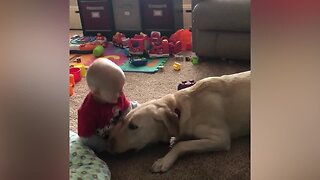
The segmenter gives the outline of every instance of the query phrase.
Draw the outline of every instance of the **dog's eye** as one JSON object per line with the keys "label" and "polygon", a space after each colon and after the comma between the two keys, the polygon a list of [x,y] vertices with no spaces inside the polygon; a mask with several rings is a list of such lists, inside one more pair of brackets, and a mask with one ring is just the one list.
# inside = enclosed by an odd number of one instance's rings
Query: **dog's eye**
{"label": "dog's eye", "polygon": [[128,128],[132,130],[133,130],[138,128],[138,126],[132,123],[129,123]]}

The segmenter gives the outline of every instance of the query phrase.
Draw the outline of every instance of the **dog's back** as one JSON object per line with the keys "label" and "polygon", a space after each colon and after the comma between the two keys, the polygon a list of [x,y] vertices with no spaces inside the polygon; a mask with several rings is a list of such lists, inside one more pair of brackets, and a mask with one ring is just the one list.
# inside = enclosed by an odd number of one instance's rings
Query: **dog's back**
{"label": "dog's back", "polygon": [[[251,72],[247,71],[245,72],[230,75],[226,75],[219,77],[211,77],[205,78],[199,81],[192,87],[181,90],[182,96],[180,94],[180,103],[183,103],[185,107],[187,106],[192,107],[189,112],[193,114],[195,113],[210,114],[215,117],[222,116],[230,130],[231,137],[237,137],[249,134],[250,130],[250,78]],[[192,98],[193,105],[188,105],[189,103],[186,98]],[[205,121],[202,119],[193,119],[199,121]],[[195,117],[199,117],[201,116],[192,116]],[[202,114],[201,118],[203,118]]]}

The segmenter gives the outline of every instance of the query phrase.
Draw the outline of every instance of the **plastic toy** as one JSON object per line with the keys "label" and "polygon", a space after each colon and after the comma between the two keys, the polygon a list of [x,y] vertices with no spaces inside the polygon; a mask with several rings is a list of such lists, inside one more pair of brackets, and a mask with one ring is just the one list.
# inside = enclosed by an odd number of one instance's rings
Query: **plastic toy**
{"label": "plastic toy", "polygon": [[119,32],[117,32],[113,37],[112,39],[113,45],[121,48],[127,48],[128,46],[128,44],[129,38],[126,38],[124,34]]}
{"label": "plastic toy", "polygon": [[75,62],[79,63],[83,62],[81,60],[81,57],[77,57],[75,60]]}
{"label": "plastic toy", "polygon": [[151,49],[149,52],[150,57],[167,57],[171,54],[176,54],[180,52],[181,52],[181,43],[180,41],[172,42],[165,36],[162,36],[161,38],[161,33],[156,31],[152,31],[151,34]]}
{"label": "plastic toy", "polygon": [[161,42],[161,33],[157,31],[152,31],[151,34],[151,40],[152,44],[159,45]]}
{"label": "plastic toy", "polygon": [[96,38],[96,42],[102,45],[107,42],[107,40],[101,33],[97,33],[96,37],[94,38]]}
{"label": "plastic toy", "polygon": [[75,84],[74,74],[73,76],[73,74],[69,74],[69,82],[72,86],[72,88]]}
{"label": "plastic toy", "polygon": [[80,68],[80,73],[82,77],[85,77],[86,75],[86,69],[84,65],[85,64],[79,63],[76,64],[72,67],[79,68]]}
{"label": "plastic toy", "polygon": [[160,71],[163,71],[164,69],[164,65],[163,67],[162,65],[158,67],[159,72]]}
{"label": "plastic toy", "polygon": [[175,60],[179,61],[183,61],[184,57],[183,55],[174,55]]}
{"label": "plastic toy", "polygon": [[183,81],[180,83],[179,84],[177,89],[179,90],[189,87],[193,86],[196,82],[194,80],[191,80],[187,81]]}
{"label": "plastic toy", "polygon": [[176,54],[182,51],[182,43],[179,41],[175,41],[177,42],[171,42],[169,43],[170,53],[172,54]]}
{"label": "plastic toy", "polygon": [[191,58],[191,61],[193,65],[199,64],[199,60],[198,57],[195,56]]}
{"label": "plastic toy", "polygon": [[182,51],[188,51],[192,50],[192,34],[190,30],[180,29],[170,36],[169,41],[171,42],[175,42],[180,41],[182,44],[182,48],[181,46]]}
{"label": "plastic toy", "polygon": [[72,74],[74,77],[75,83],[79,82],[81,79],[81,72],[80,74],[81,70],[80,68],[76,68],[74,67],[69,69],[69,74]]}
{"label": "plastic toy", "polygon": [[147,54],[149,49],[150,49],[150,45],[151,43],[150,38],[145,35],[145,34],[142,33],[139,35],[136,34],[136,35],[128,41],[129,51],[129,55],[141,55],[139,56],[145,55]]}
{"label": "plastic toy", "polygon": [[137,57],[129,57],[129,63],[133,65],[134,66],[145,66],[147,64],[148,60],[146,58],[142,57],[141,58]]}
{"label": "plastic toy", "polygon": [[181,68],[181,64],[176,62],[173,64],[173,69],[177,71],[179,71]]}
{"label": "plastic toy", "polygon": [[99,57],[103,55],[104,51],[104,47],[101,45],[97,45],[93,50],[93,54],[95,57]]}
{"label": "plastic toy", "polygon": [[169,57],[170,53],[169,55],[169,43],[167,39],[162,40],[160,43],[155,44],[157,43],[152,43],[152,46],[149,52],[149,55],[151,58],[156,57]]}
{"label": "plastic toy", "polygon": [[70,82],[69,87],[69,96],[72,96],[73,94],[73,86]]}
{"label": "plastic toy", "polygon": [[88,54],[92,53],[93,49],[98,45],[102,45],[103,47],[107,47],[107,38],[101,35],[101,33],[98,33],[97,36],[80,36],[76,35],[70,38],[69,45],[69,49],[70,53],[84,54]]}
{"label": "plastic toy", "polygon": [[149,57],[153,58],[154,57],[167,57],[171,54],[175,54],[181,52],[181,49],[182,45],[180,41],[172,42],[170,42],[168,38],[164,36],[162,37],[161,38],[161,33],[156,31],[152,31],[150,37],[142,33],[136,35],[128,41],[129,53],[129,55],[150,56]]}

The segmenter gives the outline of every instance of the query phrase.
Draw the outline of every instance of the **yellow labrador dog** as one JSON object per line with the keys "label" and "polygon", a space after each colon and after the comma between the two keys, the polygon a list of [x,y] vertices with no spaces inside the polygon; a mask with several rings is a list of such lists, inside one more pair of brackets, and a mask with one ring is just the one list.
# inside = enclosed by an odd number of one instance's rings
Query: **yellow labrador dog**
{"label": "yellow labrador dog", "polygon": [[241,136],[250,134],[250,77],[251,71],[237,73],[239,74],[226,75],[219,77],[211,77],[200,80],[193,86],[165,96],[159,99],[150,101],[142,104],[127,114],[128,115],[112,129],[109,140],[111,153],[121,153],[132,149],[139,150],[148,144],[160,141],[170,142],[170,137],[176,137],[176,143],[168,153],[162,158],[157,160],[152,166],[152,172],[166,172],[179,157],[187,153],[195,153],[224,150],[228,150],[231,145],[231,139]]}

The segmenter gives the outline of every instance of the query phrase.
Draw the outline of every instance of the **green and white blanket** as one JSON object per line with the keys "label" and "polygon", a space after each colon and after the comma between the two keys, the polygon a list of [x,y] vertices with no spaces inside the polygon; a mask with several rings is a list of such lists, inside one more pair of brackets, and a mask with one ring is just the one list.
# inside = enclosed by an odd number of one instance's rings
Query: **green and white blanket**
{"label": "green and white blanket", "polygon": [[104,180],[110,180],[111,178],[111,174],[109,169],[106,163],[95,155],[95,154],[91,149],[84,145],[80,142],[77,134],[71,131],[70,130],[69,137],[69,149],[70,153],[69,158],[69,164],[70,180],[89,180],[93,179]]}

